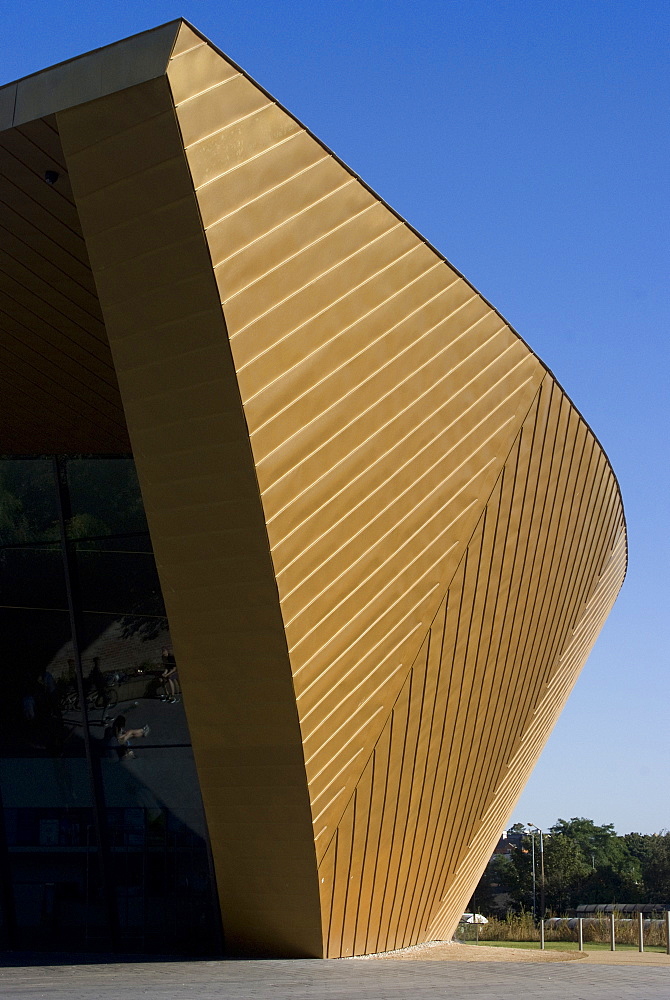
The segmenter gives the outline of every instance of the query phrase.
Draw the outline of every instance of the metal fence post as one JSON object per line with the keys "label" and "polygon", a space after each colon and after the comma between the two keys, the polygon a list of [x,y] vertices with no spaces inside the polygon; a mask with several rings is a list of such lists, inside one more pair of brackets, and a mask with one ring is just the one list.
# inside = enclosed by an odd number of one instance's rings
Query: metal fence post
{"label": "metal fence post", "polygon": [[543,951],[545,948],[545,921],[543,917],[540,922],[540,947]]}
{"label": "metal fence post", "polygon": [[610,948],[613,953],[616,949],[615,934],[615,915],[613,911],[610,915],[610,933],[611,943]]}
{"label": "metal fence post", "polygon": [[578,921],[578,947],[579,951],[584,951],[583,933],[583,918],[579,916]]}
{"label": "metal fence post", "polygon": [[638,925],[639,947],[639,951],[641,954],[644,950],[644,922],[643,913],[639,911],[638,918]]}

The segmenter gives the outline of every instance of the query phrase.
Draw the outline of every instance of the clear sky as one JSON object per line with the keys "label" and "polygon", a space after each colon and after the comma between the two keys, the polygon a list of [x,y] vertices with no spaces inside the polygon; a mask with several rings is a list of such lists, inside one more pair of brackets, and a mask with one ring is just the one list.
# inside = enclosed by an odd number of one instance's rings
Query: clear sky
{"label": "clear sky", "polygon": [[669,354],[668,341],[670,138],[670,4],[665,0],[400,0],[109,0],[101,3],[27,1],[3,5],[0,84],[179,16],[186,17],[284,104],[436,246],[488,298],[547,363],[599,437],[619,478],[628,520],[630,557],[628,580],[512,818],[546,827],[560,817],[583,815],[626,832],[670,829],[668,632],[670,624]]}

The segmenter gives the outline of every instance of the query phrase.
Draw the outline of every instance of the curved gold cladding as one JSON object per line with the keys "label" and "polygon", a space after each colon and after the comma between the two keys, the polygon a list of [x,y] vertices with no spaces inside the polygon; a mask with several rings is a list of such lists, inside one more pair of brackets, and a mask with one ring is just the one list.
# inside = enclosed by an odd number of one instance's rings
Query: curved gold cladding
{"label": "curved gold cladding", "polygon": [[612,479],[604,457],[573,409],[548,376],[520,431],[438,611],[322,861],[322,904],[328,920],[324,933],[328,955],[387,950],[451,934],[555,717],[621,584],[624,534],[621,512],[612,503]]}
{"label": "curved gold cladding", "polygon": [[[336,955],[395,948],[424,939],[439,911],[451,931],[465,903],[477,868],[447,916],[442,901],[491,803],[623,526],[618,494],[606,461],[586,427],[531,352],[472,287],[250,80],[219,61],[215,85],[203,86],[205,64],[214,64],[217,54],[195,35],[167,69],[221,298],[254,456],[286,631],[301,726],[319,869],[325,954]],[[489,845],[495,841],[501,822],[487,830]]]}
{"label": "curved gold cladding", "polygon": [[621,585],[625,571],[625,527],[617,484],[598,442],[551,375],[502,318],[454,269],[278,104],[184,22],[174,24],[161,73],[154,38],[147,79],[83,104],[58,105],[57,123],[109,341],[143,493],[172,632],[208,821],[229,950],[338,956],[396,948],[450,934]]}

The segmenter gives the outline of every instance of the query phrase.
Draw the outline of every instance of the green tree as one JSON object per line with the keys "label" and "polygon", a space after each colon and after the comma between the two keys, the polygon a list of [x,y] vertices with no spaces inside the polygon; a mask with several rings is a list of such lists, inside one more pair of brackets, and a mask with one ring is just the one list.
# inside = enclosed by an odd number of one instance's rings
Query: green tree
{"label": "green tree", "polygon": [[599,826],[589,819],[582,817],[574,817],[569,820],[558,819],[548,832],[552,835],[560,835],[568,837],[579,846],[586,861],[590,863],[592,868],[607,865],[617,868],[624,864],[628,856],[628,852],[621,838],[617,836],[614,826],[610,824]]}
{"label": "green tree", "polygon": [[645,902],[670,904],[670,833],[645,835],[637,833],[630,833],[621,838],[625,842],[628,852],[636,861],[639,867],[642,894]]}
{"label": "green tree", "polygon": [[589,877],[592,871],[591,865],[587,863],[582,850],[577,841],[565,834],[554,834],[544,839],[545,890],[545,907],[559,915],[579,904],[582,887]]}
{"label": "green tree", "polygon": [[526,829],[524,824],[520,823],[514,823],[507,832],[509,834],[526,834]]}
{"label": "green tree", "polygon": [[[513,888],[510,892],[514,900],[514,909],[518,911],[524,910],[533,911],[533,867],[532,838],[527,835],[523,839],[520,847],[515,849],[509,856],[509,860],[515,872],[515,877],[511,882]],[[539,843],[536,836],[535,840],[536,884],[536,902],[539,902]],[[523,832],[523,830],[513,832]]]}
{"label": "green tree", "polygon": [[[546,910],[559,914],[585,903],[607,903],[654,902],[670,905],[670,833],[647,835],[636,833],[618,836],[612,824],[598,825],[586,817],[574,817],[569,820],[559,819],[544,836],[545,888]],[[520,845],[507,856],[495,856],[490,863],[475,894],[480,909],[484,902],[507,893],[514,910],[531,910],[533,899],[532,843],[530,835],[522,837]],[[536,905],[539,913],[540,893],[540,859],[538,838],[536,834],[535,843]],[[517,823],[509,832],[523,833],[524,827]]]}
{"label": "green tree", "polygon": [[517,867],[507,855],[493,855],[488,864],[468,905],[468,910],[482,913],[486,915],[494,915],[503,916],[510,908],[510,898],[514,904],[519,894],[519,880]]}

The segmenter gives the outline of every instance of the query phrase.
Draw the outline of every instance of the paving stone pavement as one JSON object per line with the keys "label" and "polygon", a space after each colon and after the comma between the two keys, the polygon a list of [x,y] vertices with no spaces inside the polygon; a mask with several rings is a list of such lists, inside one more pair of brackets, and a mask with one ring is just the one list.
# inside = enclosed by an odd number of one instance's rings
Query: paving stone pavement
{"label": "paving stone pavement", "polygon": [[4,1000],[182,1000],[352,1000],[477,1000],[651,1000],[670,1000],[670,970],[661,967],[593,966],[580,962],[541,964],[470,962],[466,963],[425,961],[297,961],[167,962],[16,967],[0,967],[0,997]]}

